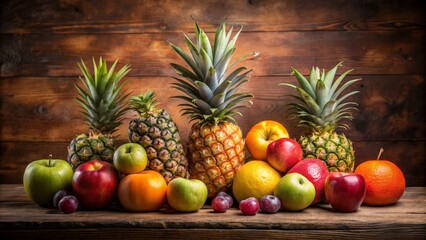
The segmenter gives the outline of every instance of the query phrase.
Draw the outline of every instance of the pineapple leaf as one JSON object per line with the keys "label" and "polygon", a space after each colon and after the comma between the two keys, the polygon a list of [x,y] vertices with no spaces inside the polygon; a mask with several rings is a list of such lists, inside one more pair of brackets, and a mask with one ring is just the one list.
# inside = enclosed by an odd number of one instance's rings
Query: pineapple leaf
{"label": "pineapple leaf", "polygon": [[214,55],[213,58],[213,62],[214,66],[216,66],[220,59],[219,58],[223,53],[226,46],[226,28],[225,23],[224,21],[218,29],[217,29],[215,37],[215,41],[213,51]]}
{"label": "pineapple leaf", "polygon": [[315,83],[320,79],[316,72],[316,70],[313,66],[310,73],[310,78],[309,82],[312,88],[315,88],[317,84]]}
{"label": "pineapple leaf", "polygon": [[210,105],[217,108],[218,107],[223,103],[225,99],[225,96],[226,94],[222,92],[218,94],[214,96],[213,96],[209,102],[209,106]]}
{"label": "pineapple leaf", "polygon": [[199,68],[202,67],[198,64],[200,61],[199,54],[200,56],[200,54],[197,48],[185,33],[184,35],[185,39],[188,47],[195,62]]}
{"label": "pineapple leaf", "polygon": [[204,50],[211,61],[213,59],[212,48],[211,49],[211,44],[208,37],[204,31],[202,29],[200,33],[201,41],[201,50]]}
{"label": "pineapple leaf", "polygon": [[230,86],[234,86],[237,83],[245,79],[246,79],[247,75],[251,72],[253,71],[251,70],[249,70],[237,76],[232,79],[232,85]]}
{"label": "pineapple leaf", "polygon": [[232,81],[225,81],[221,83],[215,90],[213,94],[215,95],[219,93],[225,93],[225,95],[227,91],[231,85]]}
{"label": "pineapple leaf", "polygon": [[345,72],[336,79],[332,85],[329,92],[331,96],[330,95],[329,100],[332,99],[334,99],[335,97],[333,98],[333,96],[336,90],[340,84],[342,80],[346,77],[346,75],[353,71],[353,69],[351,69]]}
{"label": "pineapple leaf", "polygon": [[[199,97],[198,93],[194,87],[190,86],[192,87],[190,88],[186,85],[178,83],[172,83],[174,89],[176,89],[192,97]],[[194,90],[195,89],[195,92]]]}
{"label": "pineapple leaf", "polygon": [[244,99],[254,97],[250,94],[244,93],[238,93],[240,94],[235,94],[230,96],[229,98],[225,98],[224,102],[220,104],[218,108],[220,109],[227,108],[231,106],[233,106],[242,102]]}
{"label": "pineapple leaf", "polygon": [[180,99],[188,102],[193,103],[193,98],[192,98],[185,96],[173,96],[169,98],[176,99]]}
{"label": "pineapple leaf", "polygon": [[342,92],[348,87],[354,83],[360,81],[361,79],[362,78],[357,78],[359,79],[356,79],[348,81],[344,84],[333,94],[332,99],[336,99],[341,93]]}
{"label": "pineapple leaf", "polygon": [[196,104],[204,114],[211,114],[210,105],[208,104],[204,101],[200,99],[193,99],[192,102]]}
{"label": "pineapple leaf", "polygon": [[[207,35],[199,26],[195,20],[195,38],[196,42],[192,42],[187,35],[184,35],[186,43],[192,55],[192,58],[185,54],[182,49],[172,44],[170,44],[182,59],[183,58],[188,65],[188,69],[176,64],[170,64],[183,79],[173,78],[177,80],[172,86],[182,92],[186,96],[177,96],[171,97],[186,101],[191,106],[180,106],[183,110],[183,115],[189,115],[190,121],[199,120],[199,124],[212,123],[216,123],[233,119],[231,115],[240,113],[234,110],[227,109],[234,106],[238,110],[237,106],[253,102],[247,101],[249,94],[245,96],[233,93],[244,83],[247,82],[246,78],[249,72],[243,67],[235,69],[226,77],[226,73],[238,62],[253,54],[253,53],[248,54],[235,61],[230,64],[232,56],[235,51],[234,46],[242,28],[232,37],[232,27],[226,33],[226,25],[224,21],[216,30],[214,45],[211,45]],[[197,111],[190,109],[200,109]]]}
{"label": "pineapple leaf", "polygon": [[292,68],[292,74],[294,74],[295,75],[298,82],[302,88],[302,89],[306,90],[303,92],[305,92],[313,99],[315,99],[316,98],[315,93],[313,88],[303,75],[299,72],[296,69]]}
{"label": "pineapple leaf", "polygon": [[354,92],[350,92],[343,96],[339,99],[337,100],[336,104],[337,104],[339,105],[342,101],[348,97],[353,95],[359,93],[359,91],[352,91]]}
{"label": "pineapple leaf", "polygon": [[246,54],[241,57],[232,63],[226,70],[227,72],[230,69],[235,65],[248,57],[251,56],[255,57],[259,55],[259,53],[257,52],[253,52]]}
{"label": "pineapple leaf", "polygon": [[302,89],[300,88],[296,88],[296,89],[299,93],[303,100],[305,102],[307,106],[310,110],[310,112],[318,116],[320,115],[322,111],[320,107],[311,96]]}
{"label": "pineapple leaf", "polygon": [[178,74],[192,80],[193,81],[197,79],[199,79],[199,77],[189,70],[182,66],[174,63],[171,63],[171,66],[176,70]]}
{"label": "pineapple leaf", "polygon": [[226,94],[226,98],[228,98],[228,97],[233,95],[236,90],[238,90],[239,87],[246,82],[248,82],[248,80],[242,80],[244,81],[239,81],[234,87],[233,85],[231,89],[230,87],[230,89]]}
{"label": "pineapple leaf", "polygon": [[212,91],[209,87],[209,86],[205,84],[206,83],[200,81],[196,81],[195,84],[199,93],[199,95],[201,98],[202,99],[210,100],[213,96],[213,92]]}
{"label": "pineapple leaf", "polygon": [[[93,68],[93,76],[95,77],[94,80],[94,84],[97,85],[98,83],[98,69],[96,65],[96,63],[94,58],[92,58]],[[100,63],[102,60],[102,58],[100,58]]]}
{"label": "pineapple leaf", "polygon": [[334,111],[336,106],[336,101],[334,100],[330,100],[332,101],[327,102],[324,107],[323,110],[322,114],[320,115],[323,117],[328,115]]}
{"label": "pineapple leaf", "polygon": [[317,83],[315,91],[316,101],[320,108],[322,109],[326,103],[327,91],[327,89],[324,81],[322,80],[318,80]]}
{"label": "pineapple leaf", "polygon": [[226,52],[222,57],[215,66],[216,71],[219,77],[219,81],[224,78],[227,68],[227,66],[235,50],[235,48],[233,48]]}
{"label": "pineapple leaf", "polygon": [[200,70],[197,65],[182,49],[175,45],[170,43],[170,44],[172,47],[185,62],[189,65],[196,75],[200,78],[204,77],[203,76],[202,72]]}
{"label": "pineapple leaf", "polygon": [[234,46],[238,37],[242,30],[242,26],[239,31],[235,34],[231,41],[229,41],[226,47],[224,52],[228,52],[230,49],[234,48]]}
{"label": "pineapple leaf", "polygon": [[218,84],[218,80],[216,72],[214,68],[212,66],[209,70],[207,75],[206,76],[206,83],[212,91],[215,91],[219,83]]}
{"label": "pineapple leaf", "polygon": [[342,62],[339,62],[339,63],[325,74],[324,81],[325,86],[328,91],[331,88],[336,72],[338,68],[338,67],[342,66]]}
{"label": "pineapple leaf", "polygon": [[350,106],[352,105],[355,110],[358,110],[357,107],[354,107],[359,105],[355,102],[346,102],[341,104],[340,104],[335,107],[335,110],[339,110],[343,108],[343,107]]}
{"label": "pineapple leaf", "polygon": [[305,105],[294,103],[290,103],[288,104],[287,105],[287,109],[291,111],[296,110],[294,111],[299,111],[308,112],[309,110]]}
{"label": "pineapple leaf", "polygon": [[248,68],[242,67],[235,69],[232,73],[228,75],[224,81],[231,81],[241,72],[247,69]]}
{"label": "pineapple leaf", "polygon": [[201,67],[201,71],[204,77],[205,76],[206,76],[209,70],[209,69],[213,68],[213,64],[211,59],[207,52],[206,53],[205,49],[201,49],[200,51],[201,57],[203,61],[199,62],[201,63],[200,69]]}
{"label": "pineapple leaf", "polygon": [[114,73],[114,70],[118,62],[118,59],[116,59],[112,66],[110,68],[106,77],[107,79],[111,79]]}

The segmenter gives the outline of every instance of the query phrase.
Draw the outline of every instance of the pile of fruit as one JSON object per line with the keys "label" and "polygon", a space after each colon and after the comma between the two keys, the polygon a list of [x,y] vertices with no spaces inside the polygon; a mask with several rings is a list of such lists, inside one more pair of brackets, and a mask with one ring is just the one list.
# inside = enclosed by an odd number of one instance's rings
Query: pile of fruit
{"label": "pile of fruit", "polygon": [[[87,210],[106,209],[114,205],[130,211],[142,212],[158,210],[167,206],[180,212],[193,212],[199,210],[209,198],[214,212],[225,212],[236,203],[243,214],[254,215],[258,212],[273,213],[280,211],[299,211],[316,204],[330,204],[336,211],[355,212],[362,203],[373,205],[386,205],[396,203],[405,191],[405,179],[401,170],[393,162],[377,159],[363,162],[355,169],[355,157],[352,142],[343,134],[337,133],[336,129],[349,129],[341,120],[353,118],[351,111],[357,109],[357,103],[345,100],[358,92],[342,93],[350,86],[361,79],[342,81],[353,70],[349,70],[334,79],[341,62],[327,72],[313,67],[308,80],[297,69],[292,69],[299,86],[287,83],[279,84],[293,89],[295,102],[288,104],[289,113],[299,119],[300,126],[307,127],[311,133],[297,140],[291,139],[287,130],[281,123],[270,120],[261,121],[253,126],[244,137],[234,117],[241,114],[239,110],[252,104],[252,95],[240,91],[251,70],[235,66],[242,60],[258,53],[250,53],[230,64],[240,30],[232,37],[232,28],[227,33],[225,22],[217,29],[213,45],[204,31],[195,22],[195,43],[185,34],[185,40],[189,54],[176,45],[170,45],[184,61],[187,67],[171,63],[177,74],[173,87],[183,94],[171,97],[183,102],[178,105],[193,124],[188,137],[188,148],[184,149],[178,128],[166,110],[158,108],[156,94],[151,91],[131,97],[123,89],[123,79],[130,70],[129,64],[116,71],[117,60],[108,70],[106,61],[101,58],[97,64],[94,59],[92,74],[83,61],[78,65],[82,73],[81,85],[75,85],[84,118],[89,128],[89,132],[78,135],[68,146],[68,161],[49,158],[32,162],[26,168],[23,179],[24,189],[31,200],[43,207],[55,207],[66,213],[72,213],[78,209]],[[131,109],[137,114],[129,121],[128,134],[129,142],[118,147],[114,145],[115,133],[122,122],[124,114]],[[245,150],[246,146],[252,160],[246,162]]]}

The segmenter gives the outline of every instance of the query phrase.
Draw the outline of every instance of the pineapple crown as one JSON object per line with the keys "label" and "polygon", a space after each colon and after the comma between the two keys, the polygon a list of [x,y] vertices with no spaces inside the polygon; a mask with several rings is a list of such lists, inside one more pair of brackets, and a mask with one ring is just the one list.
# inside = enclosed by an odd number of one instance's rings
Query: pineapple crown
{"label": "pineapple crown", "polygon": [[317,67],[312,67],[309,81],[299,72],[292,67],[292,74],[294,74],[300,87],[287,83],[283,83],[279,85],[288,86],[297,90],[298,95],[289,95],[295,99],[297,103],[292,103],[288,104],[291,115],[299,117],[299,125],[307,127],[316,131],[332,131],[337,128],[349,129],[348,125],[339,122],[343,119],[353,120],[351,110],[357,110],[357,103],[345,101],[348,97],[360,92],[358,91],[353,91],[341,96],[340,95],[347,87],[362,79],[353,79],[339,86],[347,74],[354,70],[352,69],[345,72],[335,80],[334,77],[339,66],[343,66],[341,61],[336,66],[326,73]]}
{"label": "pineapple crown", "polygon": [[81,105],[84,118],[90,129],[93,133],[111,134],[115,132],[117,128],[121,123],[122,117],[128,109],[125,105],[124,101],[129,95],[122,92],[121,90],[125,83],[119,83],[130,70],[130,65],[126,65],[117,72],[114,70],[118,61],[117,59],[108,71],[107,62],[100,57],[98,65],[92,57],[93,65],[93,75],[90,73],[83,60],[78,65],[83,75],[79,77],[83,84],[83,88],[74,83],[79,95],[76,99]]}
{"label": "pineapple crown", "polygon": [[182,92],[186,96],[173,96],[172,98],[182,99],[186,102],[178,105],[182,107],[183,115],[188,115],[191,121],[198,121],[202,124],[208,123],[212,123],[216,124],[223,121],[230,121],[235,122],[234,115],[242,115],[238,110],[252,103],[249,99],[253,95],[246,93],[234,93],[243,83],[247,82],[247,76],[251,70],[248,70],[244,67],[239,67],[227,75],[228,70],[242,60],[249,56],[255,55],[256,57],[257,53],[249,53],[228,65],[236,48],[234,46],[237,39],[242,29],[237,32],[231,40],[232,28],[226,33],[226,26],[224,21],[217,29],[213,46],[211,44],[207,35],[199,26],[195,20],[195,45],[185,33],[184,35],[187,46],[189,48],[191,56],[187,54],[180,48],[172,43],[171,46],[186,63],[189,67],[189,69],[174,63],[170,64],[176,71],[180,78],[173,77],[177,82],[173,83],[173,87]]}
{"label": "pineapple crown", "polygon": [[131,109],[141,114],[154,111],[157,104],[158,104],[157,101],[155,92],[151,91],[147,91],[147,92],[141,94],[137,96],[134,96],[130,98],[130,109]]}

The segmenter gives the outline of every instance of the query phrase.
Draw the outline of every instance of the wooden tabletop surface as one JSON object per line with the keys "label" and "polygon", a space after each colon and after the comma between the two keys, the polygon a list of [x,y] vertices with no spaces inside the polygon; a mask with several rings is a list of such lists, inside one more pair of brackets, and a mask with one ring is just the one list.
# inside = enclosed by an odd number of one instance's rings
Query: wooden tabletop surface
{"label": "wooden tabletop surface", "polygon": [[253,238],[262,239],[304,238],[317,239],[331,239],[342,238],[363,239],[370,237],[377,239],[397,239],[401,238],[412,239],[426,239],[426,187],[408,187],[403,196],[397,204],[383,207],[362,206],[356,213],[339,213],[332,211],[328,205],[324,204],[306,209],[301,212],[281,212],[274,214],[266,214],[260,213],[255,216],[243,216],[235,206],[225,213],[215,213],[207,206],[195,213],[177,213],[166,209],[154,212],[144,213],[133,213],[124,211],[118,208],[106,211],[78,211],[72,214],[63,214],[56,210],[38,207],[27,198],[22,185],[14,184],[1,184],[0,189],[0,226],[1,236],[7,239],[27,238],[34,239],[45,238],[58,239],[63,238],[86,239],[92,239],[96,237],[130,239],[134,238],[169,239],[184,239],[191,238],[222,239],[226,238],[243,239]]}

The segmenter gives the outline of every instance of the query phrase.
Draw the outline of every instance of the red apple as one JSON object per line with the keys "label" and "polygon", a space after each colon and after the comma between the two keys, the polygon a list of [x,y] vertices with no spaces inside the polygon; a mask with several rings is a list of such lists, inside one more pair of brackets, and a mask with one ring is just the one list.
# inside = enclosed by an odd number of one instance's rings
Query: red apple
{"label": "red apple", "polygon": [[119,180],[117,172],[113,165],[107,162],[98,160],[92,160],[80,165],[75,171],[72,183],[73,192],[82,207],[87,210],[96,210],[105,208],[111,205],[116,195]]}
{"label": "red apple", "polygon": [[325,194],[327,201],[331,204],[332,208],[338,211],[345,212],[353,212],[357,210],[362,203],[364,199],[366,192],[366,186],[364,177],[358,174],[350,173],[332,172],[327,176],[325,183]]}
{"label": "red apple", "polygon": [[315,198],[311,205],[313,205],[319,202],[324,199],[324,186],[325,180],[329,173],[326,164],[321,160],[312,158],[308,158],[300,161],[287,172],[287,174],[294,172],[299,173],[306,177],[310,182],[312,182],[315,188],[316,192]]}
{"label": "red apple", "polygon": [[281,138],[275,141],[274,141],[268,145],[267,150],[267,160],[271,166],[272,166],[276,169],[281,172],[286,172],[292,168],[295,164],[302,160],[303,154],[301,147],[298,142],[292,139],[288,138]]}

